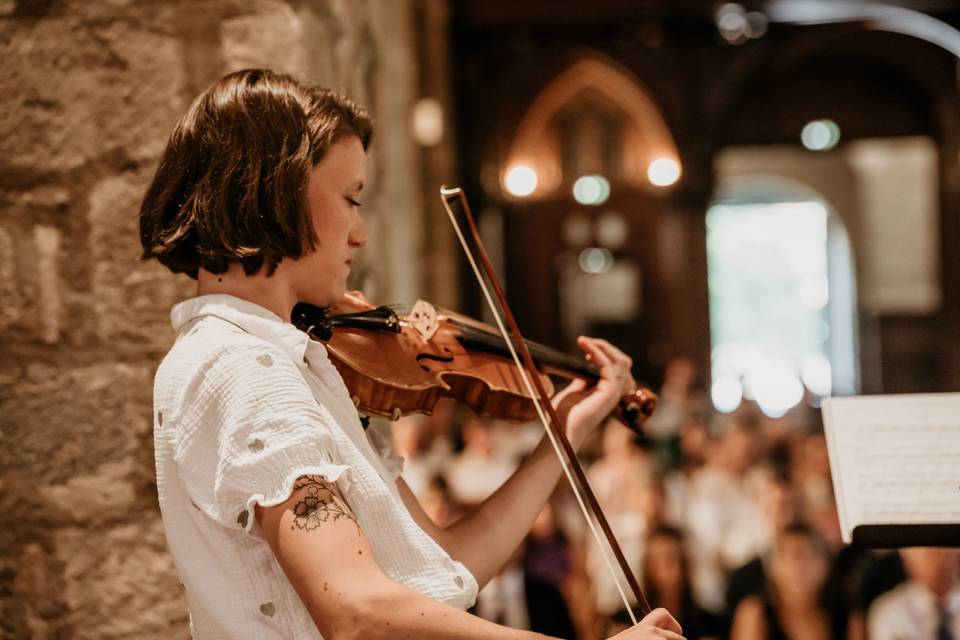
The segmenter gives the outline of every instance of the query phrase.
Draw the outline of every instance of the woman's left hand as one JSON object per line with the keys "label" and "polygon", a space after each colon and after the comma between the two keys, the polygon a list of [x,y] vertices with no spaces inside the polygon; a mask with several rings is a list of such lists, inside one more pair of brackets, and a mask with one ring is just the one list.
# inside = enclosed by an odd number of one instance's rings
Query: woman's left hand
{"label": "woman's left hand", "polygon": [[626,354],[605,340],[582,336],[577,339],[577,346],[584,351],[587,360],[599,369],[600,378],[595,385],[589,387],[585,381],[578,379],[574,381],[553,398],[553,403],[565,427],[566,433],[574,449],[578,449],[594,429],[605,421],[622,397],[636,388],[636,383],[631,373],[632,361]]}

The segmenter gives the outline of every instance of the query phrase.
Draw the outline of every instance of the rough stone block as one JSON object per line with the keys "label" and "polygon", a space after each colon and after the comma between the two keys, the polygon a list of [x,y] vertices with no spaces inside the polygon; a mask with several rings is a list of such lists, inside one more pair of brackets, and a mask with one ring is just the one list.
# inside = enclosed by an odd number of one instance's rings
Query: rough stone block
{"label": "rough stone block", "polygon": [[305,50],[302,40],[303,30],[299,17],[287,3],[281,2],[263,3],[262,8],[255,14],[238,16],[226,20],[222,23],[220,31],[223,56],[228,72],[251,67],[268,67],[278,71],[299,75],[304,74],[307,69]]}
{"label": "rough stone block", "polygon": [[186,276],[175,276],[154,261],[147,263],[141,262],[137,213],[146,181],[142,176],[125,174],[105,179],[94,186],[90,196],[88,216],[90,224],[89,249],[92,265],[92,306],[97,318],[96,333],[100,341],[131,351],[146,351],[158,354],[164,352],[172,342],[174,335],[169,322],[169,309],[176,301],[195,294],[195,285]]}
{"label": "rough stone block", "polygon": [[16,274],[13,239],[6,229],[0,227],[0,333],[19,320],[21,316],[21,308],[23,304],[23,300],[19,290]]}
{"label": "rough stone block", "polygon": [[138,470],[134,468],[135,461],[129,457],[122,460],[104,463],[97,468],[94,473],[74,476],[62,484],[39,487],[39,492],[46,502],[46,507],[56,513],[58,519],[73,524],[94,524],[105,521],[127,519],[133,514],[143,510],[137,506],[143,498],[137,495],[136,487],[130,478],[136,477]]}
{"label": "rough stone block", "polygon": [[70,15],[33,21],[12,22],[0,44],[0,59],[4,59],[4,92],[9,96],[0,112],[0,127],[6,134],[0,138],[0,156],[12,174],[26,170],[45,172],[75,168],[112,151],[137,160],[158,156],[178,116],[184,108],[182,46],[175,37],[131,28],[127,23],[113,20],[106,6],[100,19]]}
{"label": "rough stone block", "polygon": [[74,630],[74,637],[88,639],[151,638],[162,639],[189,638],[185,597],[178,581],[172,559],[168,553],[161,521],[156,513],[145,509],[129,524],[108,528],[90,529],[70,528],[59,531],[55,536],[55,556],[63,565],[64,596],[67,609],[66,619]]}
{"label": "rough stone block", "polygon": [[16,635],[23,637],[38,638],[55,637],[56,623],[52,621],[63,615],[62,603],[59,598],[59,588],[50,557],[41,544],[34,542],[28,542],[22,546],[13,567],[15,572],[14,589],[21,599]]}
{"label": "rough stone block", "polygon": [[[73,368],[59,368],[35,362],[26,366],[26,379],[11,387],[0,387],[0,467],[5,475],[13,473],[29,474],[38,485],[63,483],[75,476],[96,475],[102,463],[130,459],[142,462],[136,469],[142,483],[149,483],[152,475],[152,391],[153,363],[138,364],[110,363]],[[37,516],[28,512],[4,515],[29,518]]]}
{"label": "rough stone block", "polygon": [[34,238],[36,266],[37,272],[39,313],[35,319],[41,339],[48,344],[53,344],[59,339],[61,308],[60,281],[58,275],[58,264],[60,249],[60,233],[57,228],[47,225],[36,225],[34,229]]}
{"label": "rough stone block", "polygon": [[[25,214],[17,219],[12,216],[7,226],[0,231],[0,330],[0,342],[25,345],[58,343],[62,337],[64,325],[73,335],[84,322],[83,314],[68,317],[68,313],[80,290],[87,288],[81,273],[86,262],[86,251],[75,252],[78,234],[69,229],[77,222],[71,219],[71,224],[36,224],[29,222],[29,216]],[[0,362],[0,380],[4,377],[3,370],[13,362]],[[41,210],[37,210],[36,219],[48,219]]]}

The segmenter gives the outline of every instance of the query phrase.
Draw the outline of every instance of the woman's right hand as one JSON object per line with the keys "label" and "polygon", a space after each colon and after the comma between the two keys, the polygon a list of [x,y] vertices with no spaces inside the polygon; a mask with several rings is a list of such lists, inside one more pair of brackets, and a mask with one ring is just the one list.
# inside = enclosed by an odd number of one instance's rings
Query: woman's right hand
{"label": "woman's right hand", "polygon": [[681,626],[665,608],[659,608],[652,611],[635,625],[608,640],[683,640]]}

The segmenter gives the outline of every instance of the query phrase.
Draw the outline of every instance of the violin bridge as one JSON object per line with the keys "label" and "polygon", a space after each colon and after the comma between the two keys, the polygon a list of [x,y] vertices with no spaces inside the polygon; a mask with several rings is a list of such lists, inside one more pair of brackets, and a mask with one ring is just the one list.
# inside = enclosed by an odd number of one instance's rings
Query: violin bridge
{"label": "violin bridge", "polygon": [[421,299],[415,302],[407,318],[407,320],[425,342],[429,342],[438,330],[439,326],[438,315],[435,306]]}

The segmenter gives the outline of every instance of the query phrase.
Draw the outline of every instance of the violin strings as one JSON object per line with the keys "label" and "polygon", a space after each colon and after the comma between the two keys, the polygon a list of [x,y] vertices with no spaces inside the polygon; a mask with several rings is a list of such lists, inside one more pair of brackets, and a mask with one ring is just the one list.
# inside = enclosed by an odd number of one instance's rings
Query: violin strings
{"label": "violin strings", "polygon": [[491,311],[513,359],[517,366],[524,384],[534,404],[535,409],[543,424],[548,437],[589,528],[600,550],[603,559],[614,580],[617,590],[633,624],[637,626],[638,622],[622,585],[621,580],[610,558],[610,551],[604,543],[589,512],[579,489],[570,470],[569,465],[553,432],[547,425],[548,419],[541,404],[542,400],[534,390],[527,373],[518,356],[486,284],[464,235],[448,202],[443,196],[445,189],[441,187],[441,200],[480,286],[487,304]]}

